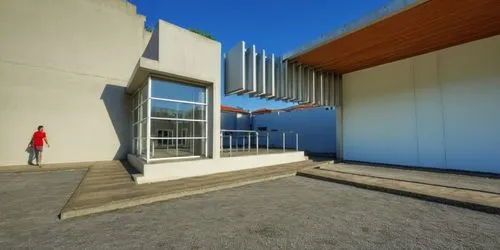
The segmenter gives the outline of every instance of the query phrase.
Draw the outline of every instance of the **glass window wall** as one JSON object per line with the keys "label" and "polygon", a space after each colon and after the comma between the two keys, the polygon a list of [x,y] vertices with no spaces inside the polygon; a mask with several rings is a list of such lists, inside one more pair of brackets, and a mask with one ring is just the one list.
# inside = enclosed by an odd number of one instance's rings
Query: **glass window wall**
{"label": "glass window wall", "polygon": [[151,78],[142,88],[137,91],[133,98],[133,129],[133,152],[146,160],[178,157],[201,156],[206,156],[207,128],[207,92],[205,87],[159,79]]}

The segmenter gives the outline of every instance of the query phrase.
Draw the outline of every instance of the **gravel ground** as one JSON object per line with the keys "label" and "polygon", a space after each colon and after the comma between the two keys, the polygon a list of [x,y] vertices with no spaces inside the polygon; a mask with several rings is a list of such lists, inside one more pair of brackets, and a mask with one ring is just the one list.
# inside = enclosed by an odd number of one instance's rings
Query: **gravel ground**
{"label": "gravel ground", "polygon": [[41,249],[143,249],[165,248],[184,249],[331,249],[500,249],[500,216],[373,191],[300,177],[293,177],[189,197],[167,202],[63,221],[59,221],[56,216],[83,175],[83,170],[62,172],[27,174],[0,174],[0,249],[24,248]]}

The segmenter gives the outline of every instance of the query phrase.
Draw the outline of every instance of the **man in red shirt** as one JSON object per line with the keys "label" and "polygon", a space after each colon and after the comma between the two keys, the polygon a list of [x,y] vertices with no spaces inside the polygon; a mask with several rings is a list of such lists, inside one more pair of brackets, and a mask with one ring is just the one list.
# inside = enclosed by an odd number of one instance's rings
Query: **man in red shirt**
{"label": "man in red shirt", "polygon": [[44,131],[44,127],[40,125],[39,127],[38,125],[38,130],[33,134],[32,139],[30,144],[31,144],[35,153],[36,161],[38,166],[41,167],[42,157],[43,148],[44,142],[44,140],[48,147],[50,147],[49,143],[48,142],[46,134]]}

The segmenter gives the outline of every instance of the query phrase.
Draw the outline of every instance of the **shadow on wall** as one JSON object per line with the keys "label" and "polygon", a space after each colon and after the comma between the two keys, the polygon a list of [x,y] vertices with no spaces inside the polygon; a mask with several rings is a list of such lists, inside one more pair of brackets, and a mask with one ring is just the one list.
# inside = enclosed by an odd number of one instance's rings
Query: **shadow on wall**
{"label": "shadow on wall", "polygon": [[126,88],[122,86],[119,86],[111,84],[106,84],[100,98],[103,101],[109,116],[112,122],[116,135],[119,141],[119,146],[113,160],[121,160],[126,158],[126,154],[131,151],[130,144],[131,146],[131,132],[130,127],[131,119],[130,114],[131,100],[131,96],[125,93]]}
{"label": "shadow on wall", "polygon": [[[26,150],[25,151],[28,155],[28,159],[27,161],[28,165],[32,165],[34,160],[36,159],[35,154],[35,152],[32,146],[27,146]],[[30,142],[29,144],[31,144],[31,139]]]}

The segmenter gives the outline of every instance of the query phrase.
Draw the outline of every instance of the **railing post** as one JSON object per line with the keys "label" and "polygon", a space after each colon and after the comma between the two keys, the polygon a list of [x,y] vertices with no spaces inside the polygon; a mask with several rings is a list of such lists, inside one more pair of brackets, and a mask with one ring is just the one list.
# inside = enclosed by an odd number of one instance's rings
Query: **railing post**
{"label": "railing post", "polygon": [[242,139],[242,151],[245,151],[245,136],[243,136]]}
{"label": "railing post", "polygon": [[230,132],[229,137],[229,154],[231,157],[232,153],[232,135]]}
{"label": "railing post", "polygon": [[284,131],[282,135],[283,139],[282,137],[283,148],[283,152],[287,151],[285,149],[285,133]]}
{"label": "railing post", "polygon": [[250,153],[251,149],[251,133],[248,133],[248,150]]}
{"label": "railing post", "polygon": [[269,150],[269,132],[267,132],[266,141],[266,149],[268,153]]}
{"label": "railing post", "polygon": [[256,133],[256,152],[258,155],[259,151],[258,153],[259,149],[259,135],[257,131]]}
{"label": "railing post", "polygon": [[296,135],[296,151],[300,150],[299,149],[298,141],[299,137],[297,132]]}

